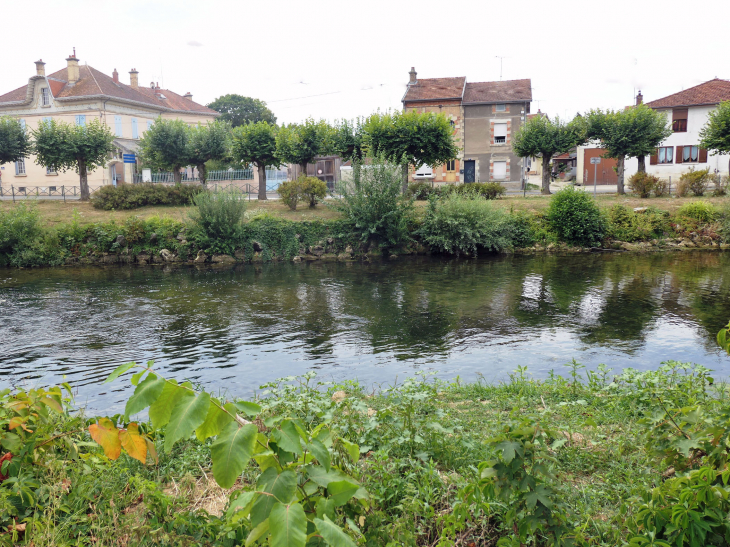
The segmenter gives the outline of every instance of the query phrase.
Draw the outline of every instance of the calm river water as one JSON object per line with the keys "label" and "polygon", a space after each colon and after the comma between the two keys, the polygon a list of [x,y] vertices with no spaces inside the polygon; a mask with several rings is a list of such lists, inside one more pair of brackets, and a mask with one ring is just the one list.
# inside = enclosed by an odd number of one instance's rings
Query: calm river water
{"label": "calm river water", "polygon": [[502,380],[518,365],[524,365],[536,377],[545,377],[552,368],[565,375],[564,364],[574,358],[592,369],[602,362],[617,371],[625,367],[651,369],[668,359],[700,363],[717,371],[717,376],[730,376],[730,359],[715,347],[714,335],[730,318],[730,253],[695,252],[644,255],[598,254],[573,256],[487,257],[474,260],[411,259],[380,263],[319,263],[249,265],[226,269],[83,268],[79,269],[0,270],[0,385],[50,385],[67,379],[78,391],[77,402],[99,412],[121,409],[130,383],[124,379],[105,387],[99,384],[118,363],[153,360],[165,376],[194,381],[212,390],[249,397],[266,381],[315,369],[321,379],[357,379],[369,385],[384,385],[420,370],[433,370],[442,378]]}

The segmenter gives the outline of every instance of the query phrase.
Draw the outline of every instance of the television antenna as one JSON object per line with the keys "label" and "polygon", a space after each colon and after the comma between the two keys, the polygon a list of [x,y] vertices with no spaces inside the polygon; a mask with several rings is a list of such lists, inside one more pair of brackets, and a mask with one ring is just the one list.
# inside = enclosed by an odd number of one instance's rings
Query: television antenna
{"label": "television antenna", "polygon": [[495,56],[495,58],[499,58],[500,60],[500,80],[502,80],[503,68],[503,59],[505,58],[509,58],[506,56]]}

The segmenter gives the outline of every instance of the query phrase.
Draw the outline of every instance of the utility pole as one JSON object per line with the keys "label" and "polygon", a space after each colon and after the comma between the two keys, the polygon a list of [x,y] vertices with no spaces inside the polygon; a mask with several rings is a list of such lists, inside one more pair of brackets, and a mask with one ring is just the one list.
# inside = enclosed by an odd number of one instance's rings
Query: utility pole
{"label": "utility pole", "polygon": [[500,60],[500,80],[502,80],[502,76],[503,60],[505,57],[506,56],[495,56],[495,58],[499,58]]}

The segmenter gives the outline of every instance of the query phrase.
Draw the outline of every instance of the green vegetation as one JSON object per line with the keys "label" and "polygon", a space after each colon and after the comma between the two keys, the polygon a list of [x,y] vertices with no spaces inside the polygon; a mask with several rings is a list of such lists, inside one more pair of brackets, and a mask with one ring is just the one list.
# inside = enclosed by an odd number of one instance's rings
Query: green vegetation
{"label": "green vegetation", "polygon": [[95,208],[105,210],[129,210],[152,205],[188,205],[192,203],[193,197],[204,190],[203,186],[191,185],[179,185],[171,186],[160,184],[144,183],[140,184],[121,184],[117,186],[108,185],[102,187],[94,193],[90,201]]}
{"label": "green vegetation", "polygon": [[207,169],[206,164],[209,162],[220,162],[224,160],[228,157],[230,146],[229,142],[230,138],[230,127],[221,121],[216,121],[205,125],[201,124],[189,128],[188,145],[188,160],[190,165],[194,165],[197,169],[200,182],[204,187],[207,180]]}
{"label": "green vegetation", "polygon": [[456,255],[464,254],[476,256],[479,250],[499,251],[513,246],[512,222],[508,213],[502,209],[495,208],[489,201],[478,195],[460,195],[452,194],[442,199],[429,199],[428,209],[419,233],[425,243],[438,251]]}
{"label": "green vegetation", "polygon": [[608,210],[607,216],[608,224],[608,235],[615,240],[630,242],[643,241],[659,238],[670,229],[668,213],[650,207],[645,211],[638,213],[623,205],[617,204]]}
{"label": "green vegetation", "polygon": [[236,128],[233,132],[231,154],[233,158],[245,165],[250,164],[254,165],[257,169],[259,181],[258,199],[262,201],[267,199],[266,190],[266,166],[279,166],[280,162],[277,156],[276,139],[276,127],[264,121],[254,123],[249,123]]}
{"label": "green vegetation", "polygon": [[453,193],[468,195],[478,195],[488,199],[496,199],[503,195],[506,191],[505,187],[501,184],[497,182],[434,186],[425,182],[418,182],[409,184],[408,194],[417,200],[428,200],[430,196],[446,196]]}
{"label": "green vegetation", "polygon": [[197,208],[191,214],[192,225],[190,232],[191,238],[198,242],[200,247],[212,252],[233,254],[240,240],[247,203],[237,191],[230,190],[215,193],[209,192],[198,193],[194,198],[194,202]]}
{"label": "green vegetation", "polygon": [[16,161],[27,157],[30,153],[32,148],[29,136],[25,129],[21,124],[20,120],[6,116],[0,117],[0,165]]}
{"label": "green vegetation", "polygon": [[287,181],[280,184],[278,191],[282,201],[285,204],[292,210],[296,210],[298,203],[303,200],[307,203],[310,208],[316,207],[317,203],[323,201],[327,194],[327,188],[326,183],[315,177],[300,177],[293,181]]}
{"label": "green vegetation", "polygon": [[[710,169],[709,168],[702,170],[691,170],[682,174],[677,185],[682,188],[681,193],[686,194],[689,190],[696,196],[703,196],[707,190],[711,180]],[[681,192],[678,189],[678,194]]]}
{"label": "green vegetation", "polygon": [[276,125],[277,117],[273,114],[264,101],[235,94],[228,94],[217,98],[206,106],[221,113],[221,120],[229,123],[233,128],[250,124],[265,122],[271,125]]}
{"label": "green vegetation", "polygon": [[713,205],[705,201],[700,200],[684,204],[677,212],[677,216],[683,217],[704,223],[710,223],[717,219],[719,212]]}
{"label": "green vegetation", "polygon": [[[645,172],[647,171],[639,171],[629,178],[629,188],[641,198],[649,198],[652,192],[656,192],[657,186],[660,182],[660,178]],[[658,197],[665,193],[663,186],[659,191]]]}
{"label": "green vegetation", "polygon": [[707,123],[700,132],[701,141],[700,146],[716,154],[730,154],[730,101],[724,101],[713,110],[709,114]]}
{"label": "green vegetation", "polygon": [[571,187],[567,188],[556,193],[552,199],[547,211],[546,217],[560,239],[569,243],[584,246],[595,246],[600,244],[606,233],[606,221],[591,195],[585,192],[576,190]]}

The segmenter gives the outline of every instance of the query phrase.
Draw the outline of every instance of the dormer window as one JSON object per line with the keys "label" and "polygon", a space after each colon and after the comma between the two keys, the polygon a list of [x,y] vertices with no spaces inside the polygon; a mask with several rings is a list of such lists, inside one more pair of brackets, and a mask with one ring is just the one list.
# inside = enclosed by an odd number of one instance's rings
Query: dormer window
{"label": "dormer window", "polygon": [[48,88],[47,87],[43,87],[40,91],[41,91],[41,97],[40,95],[41,102],[41,106],[49,106],[50,104],[50,93]]}
{"label": "dormer window", "polygon": [[506,104],[496,104],[496,111],[499,112],[505,112],[506,110]]}

